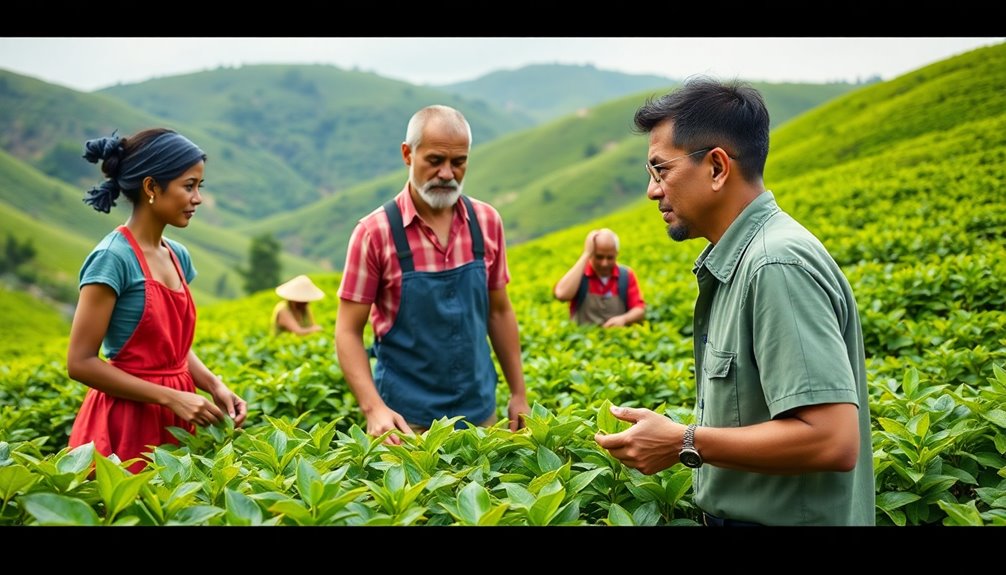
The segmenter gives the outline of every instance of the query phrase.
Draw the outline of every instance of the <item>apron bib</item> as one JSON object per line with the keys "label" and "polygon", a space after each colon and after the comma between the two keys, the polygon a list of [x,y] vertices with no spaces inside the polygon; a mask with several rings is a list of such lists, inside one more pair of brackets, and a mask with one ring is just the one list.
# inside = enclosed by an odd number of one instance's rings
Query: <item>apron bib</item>
{"label": "apron bib", "polygon": [[577,309],[573,317],[578,324],[584,325],[588,325],[592,324],[601,325],[612,317],[623,314],[627,311],[625,303],[618,297],[609,293],[603,295],[591,293],[587,294],[583,302]]}
{"label": "apron bib", "polygon": [[[428,427],[435,419],[460,415],[473,424],[484,422],[495,412],[497,375],[490,353],[487,337],[488,295],[483,236],[470,200],[461,195],[467,210],[475,260],[457,268],[435,272],[416,272],[398,208],[394,200],[385,204],[402,269],[402,288],[400,306],[394,323],[388,333],[373,345],[377,359],[374,376],[376,387],[385,403],[409,422]],[[461,420],[454,426],[459,429],[466,427]]]}
{"label": "apron bib", "polygon": [[[152,383],[187,392],[195,392],[194,382],[188,367],[188,355],[194,336],[196,310],[175,252],[164,241],[182,284],[182,290],[176,291],[153,279],[141,248],[128,228],[124,225],[117,228],[129,242],[143,270],[145,281],[145,302],[143,314],[135,330],[110,364],[128,373]],[[178,442],[166,429],[170,426],[179,427],[193,433],[195,428],[166,407],[151,403],[139,402],[109,395],[90,387],[70,433],[69,446],[74,447],[93,441],[98,452],[105,456],[115,453],[122,461],[136,457],[158,445]],[[129,465],[130,472],[137,473],[147,465],[146,460]]]}

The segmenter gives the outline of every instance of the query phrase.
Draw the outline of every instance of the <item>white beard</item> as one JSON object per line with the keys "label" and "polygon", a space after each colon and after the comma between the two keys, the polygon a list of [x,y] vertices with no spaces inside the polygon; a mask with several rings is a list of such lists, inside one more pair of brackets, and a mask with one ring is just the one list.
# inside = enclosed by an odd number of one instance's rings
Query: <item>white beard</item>
{"label": "white beard", "polygon": [[[448,182],[436,182],[433,180],[427,182],[421,186],[417,186],[415,181],[412,182],[420,196],[432,209],[437,210],[448,208],[453,206],[458,200],[462,193],[463,185],[458,183],[453,179]],[[440,191],[434,192],[429,191],[436,185],[448,185],[455,186],[455,189],[449,192],[444,192]]]}

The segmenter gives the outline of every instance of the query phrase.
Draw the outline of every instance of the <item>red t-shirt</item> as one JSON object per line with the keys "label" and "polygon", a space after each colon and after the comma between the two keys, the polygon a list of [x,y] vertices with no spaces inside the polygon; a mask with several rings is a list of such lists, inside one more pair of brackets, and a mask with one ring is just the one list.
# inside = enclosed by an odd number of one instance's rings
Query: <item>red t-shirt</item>
{"label": "red t-shirt", "polygon": [[[618,297],[618,281],[621,271],[617,265],[612,269],[612,274],[604,285],[589,261],[587,260],[584,273],[588,278],[588,293],[600,295],[611,294],[612,297]],[[636,277],[633,271],[626,266],[629,273],[629,278],[627,294],[626,311],[637,307],[644,307],[645,303]],[[570,318],[576,313],[576,297],[570,301]]]}

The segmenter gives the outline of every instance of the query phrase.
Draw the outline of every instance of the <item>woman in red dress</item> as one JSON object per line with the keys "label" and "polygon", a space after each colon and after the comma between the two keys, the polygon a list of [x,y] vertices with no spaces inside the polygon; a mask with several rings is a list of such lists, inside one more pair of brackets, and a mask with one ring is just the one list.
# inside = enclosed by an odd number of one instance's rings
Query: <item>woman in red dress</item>
{"label": "woman in red dress", "polygon": [[[84,158],[95,164],[101,159],[106,181],[90,191],[84,202],[107,214],[120,192],[134,204],[128,221],[107,235],[86,258],[80,273],[80,294],[72,325],[67,358],[68,376],[90,387],[73,426],[69,442],[71,448],[93,441],[97,451],[106,456],[115,453],[121,461],[140,458],[128,467],[134,473],[143,469],[148,462],[140,457],[162,443],[178,443],[166,428],[173,425],[194,432],[194,425],[213,425],[230,416],[239,427],[246,417],[247,407],[191,350],[197,313],[187,285],[197,275],[185,246],[162,236],[165,226],[186,227],[202,200],[200,193],[206,156],[194,143],[170,129],[147,129],[127,138],[111,137],[87,141]],[[211,395],[212,401],[195,392],[197,387]],[[98,356],[102,347],[107,361]]]}

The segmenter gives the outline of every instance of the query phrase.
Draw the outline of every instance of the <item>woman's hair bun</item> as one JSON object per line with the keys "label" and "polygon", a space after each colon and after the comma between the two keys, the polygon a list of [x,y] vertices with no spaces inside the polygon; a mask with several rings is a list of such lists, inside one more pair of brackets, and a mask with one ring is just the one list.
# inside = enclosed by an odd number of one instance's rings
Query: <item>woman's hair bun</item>
{"label": "woman's hair bun", "polygon": [[113,136],[92,139],[85,142],[85,151],[83,158],[92,163],[96,163],[100,160],[106,160],[111,157],[119,155],[122,150],[122,144],[126,138],[118,137],[113,133]]}

